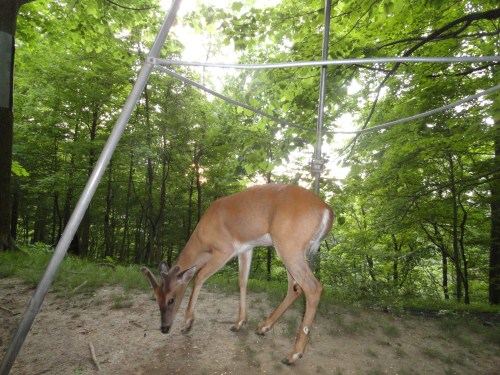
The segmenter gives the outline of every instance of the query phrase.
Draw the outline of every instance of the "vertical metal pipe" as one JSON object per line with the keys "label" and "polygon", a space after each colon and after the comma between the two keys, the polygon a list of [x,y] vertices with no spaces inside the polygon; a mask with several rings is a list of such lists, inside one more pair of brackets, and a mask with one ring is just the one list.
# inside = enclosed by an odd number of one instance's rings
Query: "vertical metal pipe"
{"label": "vertical metal pipe", "polygon": [[[324,64],[321,68],[318,113],[316,136],[316,144],[314,154],[311,163],[311,173],[314,178],[314,190],[315,194],[319,195],[320,179],[323,168],[322,151],[321,153],[322,145],[323,126],[324,114],[324,109],[326,85],[327,66]],[[322,49],[322,60],[328,60],[328,49],[330,25],[331,4],[331,0],[325,0],[324,21],[324,31]],[[315,255],[311,255],[308,260],[310,268],[314,271],[315,267]]]}
{"label": "vertical metal pipe", "polygon": [[[136,81],[117,121],[103,149],[99,158],[59,241],[49,264],[31,299],[16,333],[11,341],[0,368],[0,375],[7,375],[12,367],[22,345],[40,308],[57,271],[78,228],[109,162],[128,121],[153,69],[153,65],[147,59],[140,71]],[[173,0],[168,13],[147,57],[158,57],[168,35],[170,29],[176,17],[179,6],[182,0]]]}
{"label": "vertical metal pipe", "polygon": [[[320,177],[323,167],[322,155],[321,151],[322,145],[324,110],[326,83],[327,66],[323,65],[321,69],[318,115],[316,135],[316,145],[312,162],[312,174],[315,178],[314,183],[314,193],[319,194]],[[324,31],[322,49],[322,60],[328,60],[328,52],[329,36],[330,24],[331,4],[331,0],[325,0],[324,21]]]}

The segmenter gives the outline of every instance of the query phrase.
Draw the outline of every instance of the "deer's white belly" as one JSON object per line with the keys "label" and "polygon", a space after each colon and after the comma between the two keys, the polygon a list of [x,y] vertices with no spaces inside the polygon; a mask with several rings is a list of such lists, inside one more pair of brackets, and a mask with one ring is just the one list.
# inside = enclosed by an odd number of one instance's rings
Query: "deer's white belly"
{"label": "deer's white belly", "polygon": [[262,236],[256,239],[255,239],[242,243],[234,241],[233,244],[235,255],[238,255],[253,249],[254,247],[259,246],[270,246],[272,245],[272,241],[271,237],[269,233],[267,233]]}

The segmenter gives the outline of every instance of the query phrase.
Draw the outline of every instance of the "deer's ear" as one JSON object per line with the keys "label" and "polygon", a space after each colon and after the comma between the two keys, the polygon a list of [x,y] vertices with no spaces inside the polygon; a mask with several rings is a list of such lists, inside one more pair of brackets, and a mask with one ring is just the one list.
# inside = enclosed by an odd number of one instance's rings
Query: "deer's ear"
{"label": "deer's ear", "polygon": [[179,283],[187,283],[192,279],[196,272],[197,271],[197,267],[195,266],[193,267],[180,273],[177,277],[177,279]]}
{"label": "deer's ear", "polygon": [[158,288],[158,284],[156,279],[155,277],[147,267],[142,267],[141,270],[142,273],[147,277],[150,282],[150,283],[154,290]]}

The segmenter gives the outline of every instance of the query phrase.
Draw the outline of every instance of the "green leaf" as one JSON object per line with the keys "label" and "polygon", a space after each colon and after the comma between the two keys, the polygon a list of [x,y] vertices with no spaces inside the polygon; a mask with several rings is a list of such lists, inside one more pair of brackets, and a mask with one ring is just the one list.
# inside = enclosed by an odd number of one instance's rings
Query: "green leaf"
{"label": "green leaf", "polygon": [[23,167],[22,167],[20,163],[16,161],[12,161],[12,166],[11,171],[13,175],[17,176],[28,177],[29,175],[28,171]]}

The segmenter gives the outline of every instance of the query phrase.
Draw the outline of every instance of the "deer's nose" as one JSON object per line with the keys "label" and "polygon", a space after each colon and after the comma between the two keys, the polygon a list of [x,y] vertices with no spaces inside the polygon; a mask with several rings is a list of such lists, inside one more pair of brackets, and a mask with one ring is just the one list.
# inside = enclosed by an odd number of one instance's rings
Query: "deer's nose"
{"label": "deer's nose", "polygon": [[161,331],[163,334],[167,334],[169,331],[170,330],[170,326],[163,327],[162,325],[161,330]]}

